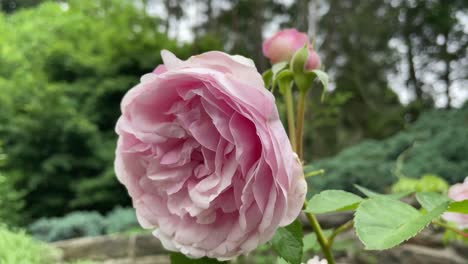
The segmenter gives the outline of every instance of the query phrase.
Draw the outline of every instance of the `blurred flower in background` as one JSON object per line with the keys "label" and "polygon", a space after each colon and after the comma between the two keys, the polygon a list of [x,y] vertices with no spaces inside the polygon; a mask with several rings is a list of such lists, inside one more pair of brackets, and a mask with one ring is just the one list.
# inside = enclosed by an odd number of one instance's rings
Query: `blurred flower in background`
{"label": "blurred flower in background", "polygon": [[[463,183],[459,183],[454,185],[449,188],[448,194],[449,198],[453,199],[455,201],[459,201],[468,200],[468,177],[466,177]],[[468,227],[468,214],[454,213],[448,212],[443,214],[443,217],[446,221],[453,222],[461,229],[467,229]]]}

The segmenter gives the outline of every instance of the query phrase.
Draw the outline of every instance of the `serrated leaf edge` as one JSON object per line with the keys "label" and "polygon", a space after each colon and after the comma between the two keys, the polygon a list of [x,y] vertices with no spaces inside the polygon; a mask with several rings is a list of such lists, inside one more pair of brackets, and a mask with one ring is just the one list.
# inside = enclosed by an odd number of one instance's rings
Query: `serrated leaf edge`
{"label": "serrated leaf edge", "polygon": [[[359,208],[364,202],[369,201],[372,199],[367,199],[367,200],[360,203],[357,209],[353,215],[354,216],[355,228],[355,233],[358,238],[364,245],[366,250],[384,250],[393,248],[400,245],[405,242],[417,235],[431,223],[431,221],[430,221],[425,225],[418,230],[414,235],[407,238],[400,242],[400,243],[390,247],[384,247],[374,248],[376,247],[370,248],[369,246],[361,237],[358,231],[358,227],[359,223],[358,219],[356,218]],[[443,211],[445,211],[448,207],[450,203],[451,202],[446,202],[441,204],[431,211],[425,214],[421,214],[419,217],[430,214],[432,212],[433,212],[441,207],[445,204],[445,209],[441,212],[437,216],[433,217],[433,219],[443,214]],[[388,199],[394,201],[396,200],[389,198],[379,197],[377,198],[371,198],[374,199]],[[402,226],[398,227],[399,228]]]}

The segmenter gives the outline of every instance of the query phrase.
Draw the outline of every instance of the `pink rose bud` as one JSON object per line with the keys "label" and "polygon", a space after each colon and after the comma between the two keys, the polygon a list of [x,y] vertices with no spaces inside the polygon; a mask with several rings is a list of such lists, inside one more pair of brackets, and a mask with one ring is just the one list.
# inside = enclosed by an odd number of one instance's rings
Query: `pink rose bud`
{"label": "pink rose bud", "polygon": [[121,103],[122,114],[117,122],[116,131],[119,136],[116,150],[115,171],[120,182],[125,185],[132,199],[139,222],[144,228],[153,229],[154,236],[158,237],[166,249],[180,252],[194,258],[206,256],[226,260],[248,252],[271,239],[278,227],[290,224],[300,213],[307,189],[301,164],[292,149],[276,108],[274,96],[264,88],[263,80],[252,61],[240,56],[233,56],[220,52],[208,52],[182,61],[167,51],[162,51],[164,67],[159,67],[142,77],[140,83],[128,91]]}
{"label": "pink rose bud", "polygon": [[[468,177],[466,177],[463,183],[456,184],[450,187],[448,193],[449,198],[453,199],[455,201],[460,201],[467,200],[468,198]],[[468,227],[468,214],[455,213],[447,212],[449,213],[444,213],[442,216],[446,221],[453,222],[461,229],[467,229]]]}
{"label": "pink rose bud", "polygon": [[286,29],[277,33],[273,36],[265,41],[264,42],[262,47],[265,57],[269,58],[272,64],[285,61],[290,61],[292,57],[296,51],[304,46],[308,41],[308,36],[304,33],[300,32],[295,29]]}
{"label": "pink rose bud", "polygon": [[319,69],[321,65],[321,60],[317,53],[314,49],[310,47],[309,50],[309,56],[306,63],[306,69],[308,70],[312,70]]}
{"label": "pink rose bud", "polygon": [[[304,33],[300,32],[295,29],[286,29],[279,32],[272,37],[268,39],[264,42],[262,47],[264,55],[269,58],[272,64],[287,61],[285,62],[289,62],[292,58],[295,52],[304,46],[308,41],[308,36]],[[309,49],[309,56],[307,60],[306,67],[307,70],[312,70],[320,68],[321,61],[318,55],[314,49],[311,46]]]}

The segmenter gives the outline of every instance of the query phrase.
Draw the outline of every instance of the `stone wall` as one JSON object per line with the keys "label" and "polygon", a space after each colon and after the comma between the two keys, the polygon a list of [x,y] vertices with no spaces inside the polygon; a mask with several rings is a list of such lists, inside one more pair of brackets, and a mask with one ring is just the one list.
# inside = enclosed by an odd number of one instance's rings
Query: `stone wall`
{"label": "stone wall", "polygon": [[[133,235],[115,235],[74,239],[53,243],[51,245],[57,248],[62,252],[60,261],[69,261],[81,259],[95,260],[99,263],[112,264],[168,264],[170,263],[167,251],[164,250],[160,242],[150,234],[135,234]],[[338,240],[345,239],[354,241],[352,248],[346,250],[338,259],[340,264],[375,264],[373,263],[383,264],[468,264],[468,247],[455,243],[448,247],[442,242],[442,234],[429,229],[427,229],[419,235],[400,246],[389,250],[381,251],[364,251],[361,244],[356,237],[353,231],[346,232],[338,237]],[[331,216],[333,221],[329,218],[327,222],[338,224],[346,222],[350,215],[344,214]]]}
{"label": "stone wall", "polygon": [[167,253],[163,248],[160,242],[150,234],[139,234],[135,235],[113,235],[94,237],[90,237],[67,240],[50,244],[61,251],[60,257],[60,261],[70,261],[84,259],[93,260],[108,264],[128,264],[132,263],[139,264],[163,264],[170,263]]}

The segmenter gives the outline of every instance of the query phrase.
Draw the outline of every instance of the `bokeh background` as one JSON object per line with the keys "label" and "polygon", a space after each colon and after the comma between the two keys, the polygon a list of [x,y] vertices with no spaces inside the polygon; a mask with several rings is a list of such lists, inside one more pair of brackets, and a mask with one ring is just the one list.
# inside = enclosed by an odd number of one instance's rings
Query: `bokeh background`
{"label": "bokeh background", "polygon": [[[51,241],[85,234],[93,235],[124,230],[128,227],[116,227],[121,221],[104,220],[110,215],[134,223],[131,210],[120,208],[132,206],[125,190],[114,177],[113,164],[116,137],[113,127],[120,113],[119,103],[126,91],[138,82],[141,75],[151,71],[161,62],[160,49],[169,49],[182,59],[209,50],[222,50],[252,58],[261,72],[271,66],[261,53],[262,40],[283,28],[294,27],[309,33],[331,79],[325,102],[320,101],[321,88],[318,84],[310,94],[305,143],[307,170],[326,169],[326,174],[310,178],[310,193],[326,188],[342,188],[354,191],[352,184],[358,184],[381,191],[390,191],[391,184],[402,178],[419,178],[427,174],[436,175],[450,184],[462,181],[468,172],[468,0],[230,0],[85,0],[51,1],[29,0],[0,0],[0,222],[25,228],[41,239]],[[95,223],[99,230],[69,230],[77,223]],[[58,226],[66,230],[54,237],[50,230]],[[278,100],[279,111],[285,110],[283,104]]]}

